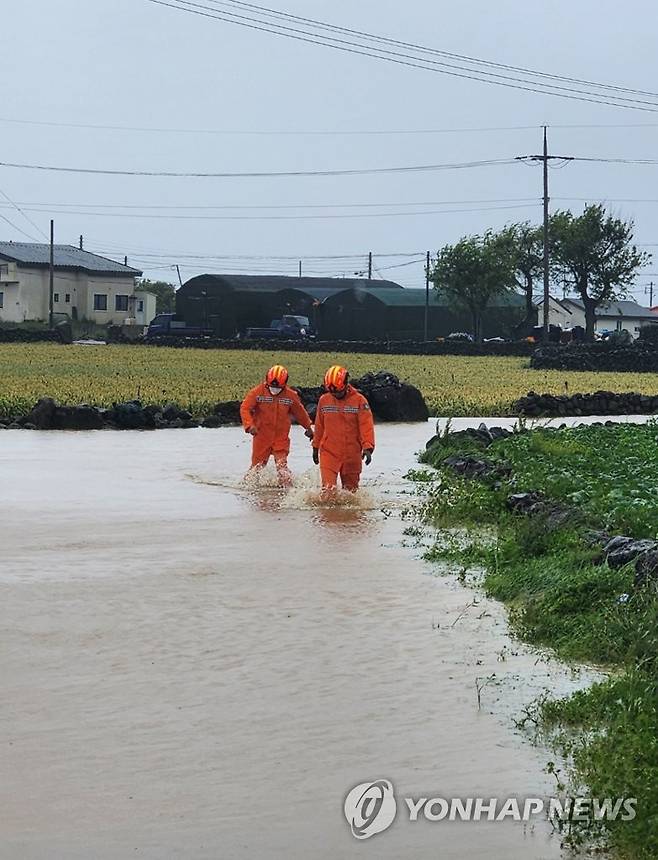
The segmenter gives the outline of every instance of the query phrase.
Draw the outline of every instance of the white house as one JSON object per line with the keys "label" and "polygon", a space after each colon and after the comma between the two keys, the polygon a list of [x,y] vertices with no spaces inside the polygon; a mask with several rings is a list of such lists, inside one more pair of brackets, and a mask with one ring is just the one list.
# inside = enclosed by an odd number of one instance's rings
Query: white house
{"label": "white house", "polygon": [[[570,329],[575,325],[579,325],[582,316],[582,324],[584,327],[584,313],[574,316],[574,312],[554,297],[550,295],[549,300],[549,325],[559,326],[563,329]],[[542,325],[543,319],[543,298],[535,302],[538,310],[538,317],[539,325]]]}
{"label": "white house", "polygon": [[[658,323],[658,313],[631,300],[621,300],[599,306],[596,311],[595,318],[595,331],[600,333],[606,331],[628,331],[634,339],[638,337],[642,326]],[[551,297],[549,308],[549,323],[567,329],[577,326],[585,327],[585,312],[583,303],[581,299],[568,298],[560,300]],[[540,319],[542,314],[540,301]]]}
{"label": "white house", "polygon": [[[84,319],[100,324],[121,324],[128,319],[134,319],[140,325],[148,325],[155,315],[155,296],[138,289],[136,281],[142,272],[101,256],[67,245],[54,245],[54,283],[53,310],[56,315],[66,315],[73,320]],[[9,242],[0,242],[0,322],[22,322],[28,320],[47,320],[49,316],[49,271],[50,249],[49,244]]]}

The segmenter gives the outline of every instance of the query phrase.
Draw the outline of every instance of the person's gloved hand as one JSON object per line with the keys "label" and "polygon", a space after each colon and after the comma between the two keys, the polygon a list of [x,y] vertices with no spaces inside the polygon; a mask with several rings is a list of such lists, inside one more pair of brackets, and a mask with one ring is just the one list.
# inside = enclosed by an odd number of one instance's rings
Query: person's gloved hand
{"label": "person's gloved hand", "polygon": [[305,435],[307,438],[312,440],[314,436],[314,432],[312,428],[310,428],[305,431]]}
{"label": "person's gloved hand", "polygon": [[372,459],[373,449],[364,449],[362,455],[362,457],[365,462],[366,466],[370,465]]}
{"label": "person's gloved hand", "polygon": [[314,464],[319,466],[319,449],[314,447],[313,450],[313,456],[312,454]]}
{"label": "person's gloved hand", "polygon": [[257,435],[258,430],[253,426],[248,428],[245,432],[253,436]]}

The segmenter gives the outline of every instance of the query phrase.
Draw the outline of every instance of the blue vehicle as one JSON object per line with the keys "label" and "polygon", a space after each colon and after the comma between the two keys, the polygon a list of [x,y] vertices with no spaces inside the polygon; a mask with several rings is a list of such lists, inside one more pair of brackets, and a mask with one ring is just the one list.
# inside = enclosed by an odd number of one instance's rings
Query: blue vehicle
{"label": "blue vehicle", "polygon": [[178,337],[209,337],[213,335],[213,330],[197,326],[190,326],[176,314],[170,313],[163,314],[158,314],[152,321],[149,326],[146,334],[146,338],[165,337],[171,336]]}

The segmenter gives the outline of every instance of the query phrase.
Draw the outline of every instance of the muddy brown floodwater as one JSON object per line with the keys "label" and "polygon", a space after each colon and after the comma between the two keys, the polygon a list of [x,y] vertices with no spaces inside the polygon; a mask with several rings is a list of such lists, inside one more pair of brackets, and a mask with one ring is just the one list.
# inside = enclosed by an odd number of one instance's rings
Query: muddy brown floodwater
{"label": "muddy brown floodwater", "polygon": [[[434,425],[379,426],[377,451],[358,507],[325,509],[312,504],[314,476],[306,441],[295,427],[292,465],[302,485],[283,498],[273,489],[240,487],[250,441],[237,429],[75,434],[7,431],[0,434],[1,610],[1,857],[5,860],[119,860],[126,858],[209,860],[408,858],[523,860],[560,857],[560,849],[546,822],[409,822],[402,797],[524,797],[550,794],[553,786],[543,770],[551,754],[515,731],[511,718],[540,690],[566,691],[584,683],[565,668],[508,639],[504,609],[420,560],[418,548],[403,546],[401,511],[410,498],[403,477]],[[359,782],[390,779],[398,797],[398,816],[391,829],[364,842],[353,839],[343,814],[344,795]],[[496,672],[496,682],[484,688],[479,711],[474,681]]]}

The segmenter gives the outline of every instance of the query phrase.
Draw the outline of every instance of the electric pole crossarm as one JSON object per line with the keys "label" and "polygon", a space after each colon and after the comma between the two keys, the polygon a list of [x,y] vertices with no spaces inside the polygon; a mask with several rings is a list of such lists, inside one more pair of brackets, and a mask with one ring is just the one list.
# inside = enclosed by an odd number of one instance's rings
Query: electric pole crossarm
{"label": "electric pole crossarm", "polygon": [[[518,156],[513,160],[520,161],[544,161],[544,155],[527,155],[525,156]],[[550,155],[546,157],[548,161],[558,160],[559,161],[565,161],[570,162],[576,160],[576,157],[570,156],[562,156]]]}

